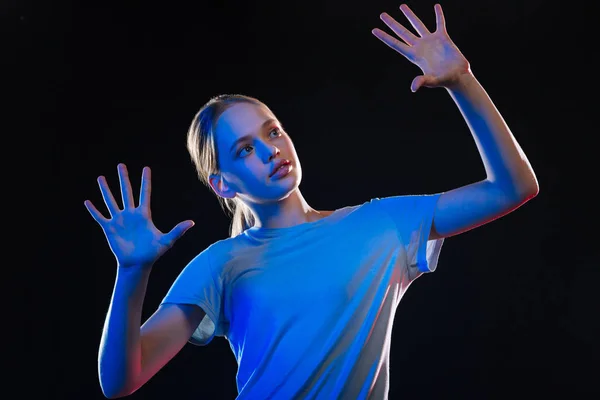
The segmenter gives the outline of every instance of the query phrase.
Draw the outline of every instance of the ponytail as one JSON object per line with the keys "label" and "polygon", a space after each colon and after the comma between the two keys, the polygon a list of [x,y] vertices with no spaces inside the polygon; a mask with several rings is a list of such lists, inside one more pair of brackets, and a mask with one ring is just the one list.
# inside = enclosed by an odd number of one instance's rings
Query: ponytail
{"label": "ponytail", "polygon": [[254,216],[248,206],[241,201],[233,199],[232,204],[233,213],[231,226],[230,229],[230,237],[234,237],[238,235],[250,227],[254,226],[255,222]]}

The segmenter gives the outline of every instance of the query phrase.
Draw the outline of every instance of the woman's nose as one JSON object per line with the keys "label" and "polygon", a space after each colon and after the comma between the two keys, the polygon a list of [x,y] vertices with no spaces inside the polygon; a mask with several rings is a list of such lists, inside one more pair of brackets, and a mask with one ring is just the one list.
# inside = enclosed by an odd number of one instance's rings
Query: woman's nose
{"label": "woman's nose", "polygon": [[268,145],[267,148],[267,157],[268,155],[267,161],[270,161],[278,155],[280,154],[280,151],[276,146],[272,145]]}

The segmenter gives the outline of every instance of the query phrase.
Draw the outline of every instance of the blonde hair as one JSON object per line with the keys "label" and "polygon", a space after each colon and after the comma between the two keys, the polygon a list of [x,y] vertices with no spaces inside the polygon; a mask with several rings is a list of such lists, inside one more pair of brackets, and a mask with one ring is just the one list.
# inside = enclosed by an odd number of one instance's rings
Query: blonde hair
{"label": "blonde hair", "polygon": [[[222,113],[235,104],[242,103],[248,103],[262,106],[268,108],[265,104],[255,98],[239,94],[222,94],[212,98],[198,111],[193,120],[187,134],[187,149],[194,164],[200,181],[210,188],[209,180],[210,174],[219,174],[220,166],[218,162],[218,153],[215,136],[215,126]],[[231,216],[230,237],[235,237],[255,224],[254,216],[248,206],[239,199],[235,198],[223,198],[217,195],[218,199],[225,214]]]}

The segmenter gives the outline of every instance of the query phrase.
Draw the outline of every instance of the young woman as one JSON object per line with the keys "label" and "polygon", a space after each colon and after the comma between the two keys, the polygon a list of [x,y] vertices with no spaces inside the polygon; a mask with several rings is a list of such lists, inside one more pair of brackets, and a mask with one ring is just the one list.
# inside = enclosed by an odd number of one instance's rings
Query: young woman
{"label": "young woman", "polygon": [[411,91],[424,87],[444,87],[458,106],[473,135],[487,172],[487,179],[443,193],[376,198],[362,204],[328,211],[312,209],[299,190],[303,170],[291,139],[270,109],[256,98],[239,95],[225,95],[212,98],[194,118],[189,131],[187,145],[201,181],[209,186],[233,215],[231,237],[216,242],[197,255],[183,270],[154,314],[140,328],[142,307],[151,267],[194,222],[184,220],[164,235],[152,223],[150,208],[151,179],[149,167],[143,169],[139,203],[136,207],[126,165],[118,164],[123,209],[119,207],[103,176],[97,179],[111,218],[106,218],[87,200],[85,205],[104,232],[117,261],[117,278],[99,349],[99,373],[102,390],[107,397],[121,397],[136,391],[180,351],[187,341],[206,346],[215,335],[227,338],[238,363],[237,383],[239,399],[343,398],[348,399],[386,399],[389,386],[389,353],[392,323],[397,305],[412,281],[423,273],[435,270],[444,238],[461,233],[504,216],[538,194],[538,184],[529,162],[481,85],[472,73],[468,62],[448,36],[441,7],[435,6],[437,29],[432,34],[405,4],[401,9],[419,36],[415,35],[385,13],[380,17],[403,42],[375,28],[373,35],[420,67],[424,74],[412,80]]}

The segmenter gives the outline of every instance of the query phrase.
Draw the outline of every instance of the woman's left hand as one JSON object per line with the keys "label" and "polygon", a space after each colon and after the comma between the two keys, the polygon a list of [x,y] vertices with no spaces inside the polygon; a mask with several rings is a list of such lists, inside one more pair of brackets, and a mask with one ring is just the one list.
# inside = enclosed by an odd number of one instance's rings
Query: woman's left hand
{"label": "woman's left hand", "polygon": [[436,16],[436,30],[432,34],[418,17],[414,14],[406,4],[402,4],[400,8],[420,37],[416,36],[386,13],[382,13],[380,17],[384,22],[404,43],[377,28],[372,30],[373,34],[387,45],[401,54],[421,69],[424,75],[417,76],[412,82],[411,89],[415,93],[421,86],[430,87],[442,87],[451,88],[453,84],[457,83],[460,76],[466,73],[470,73],[470,64],[450,38],[447,32],[441,5],[436,4],[434,8]]}

